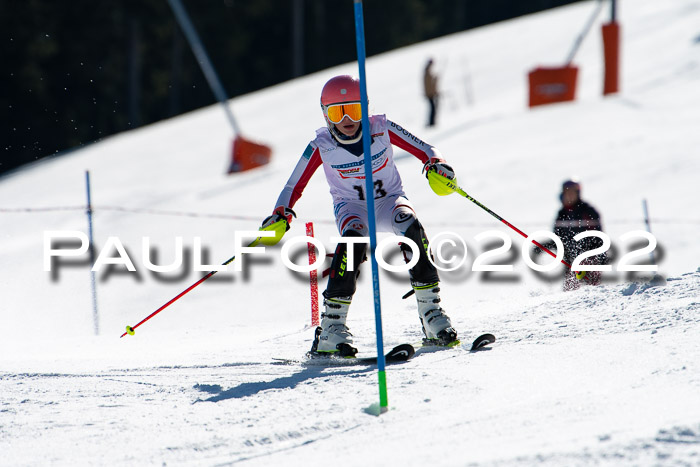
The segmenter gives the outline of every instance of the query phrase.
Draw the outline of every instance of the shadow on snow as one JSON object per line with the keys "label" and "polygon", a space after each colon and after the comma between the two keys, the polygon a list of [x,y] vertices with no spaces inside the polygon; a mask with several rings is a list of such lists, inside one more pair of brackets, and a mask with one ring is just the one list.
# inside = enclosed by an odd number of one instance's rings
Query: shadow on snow
{"label": "shadow on snow", "polygon": [[326,378],[335,376],[356,375],[377,371],[372,367],[341,371],[335,371],[327,372],[327,367],[305,368],[299,372],[288,376],[278,378],[271,381],[251,382],[242,383],[237,386],[225,390],[219,385],[196,384],[193,388],[212,395],[205,399],[198,399],[194,402],[218,402],[231,399],[238,399],[253,396],[263,391],[278,389],[293,389],[302,383],[320,377]]}

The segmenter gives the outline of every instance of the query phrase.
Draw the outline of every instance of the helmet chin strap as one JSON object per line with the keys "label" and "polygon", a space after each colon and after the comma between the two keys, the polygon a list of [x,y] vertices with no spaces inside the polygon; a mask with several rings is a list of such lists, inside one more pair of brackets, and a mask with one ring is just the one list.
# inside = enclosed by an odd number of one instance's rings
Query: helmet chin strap
{"label": "helmet chin strap", "polygon": [[348,136],[344,134],[337,129],[335,125],[327,121],[328,127],[331,134],[338,143],[347,145],[348,144],[352,144],[358,142],[362,137],[362,124],[358,129],[358,130],[354,136]]}

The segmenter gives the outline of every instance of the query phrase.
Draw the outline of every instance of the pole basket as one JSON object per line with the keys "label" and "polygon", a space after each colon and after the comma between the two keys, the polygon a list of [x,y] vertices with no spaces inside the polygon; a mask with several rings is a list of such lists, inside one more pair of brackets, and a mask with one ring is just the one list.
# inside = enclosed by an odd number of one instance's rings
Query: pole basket
{"label": "pole basket", "polygon": [[538,67],[528,73],[529,89],[529,107],[533,107],[548,104],[575,100],[578,67],[570,65],[560,67]]}
{"label": "pole basket", "polygon": [[237,135],[234,139],[232,147],[232,151],[231,162],[228,170],[228,174],[240,172],[268,164],[270,160],[272,152],[268,146],[248,140],[242,137]]}
{"label": "pole basket", "polygon": [[619,32],[619,25],[615,21],[602,25],[602,31],[604,50],[604,60],[605,66],[603,95],[618,93],[619,89],[619,47],[620,43]]}

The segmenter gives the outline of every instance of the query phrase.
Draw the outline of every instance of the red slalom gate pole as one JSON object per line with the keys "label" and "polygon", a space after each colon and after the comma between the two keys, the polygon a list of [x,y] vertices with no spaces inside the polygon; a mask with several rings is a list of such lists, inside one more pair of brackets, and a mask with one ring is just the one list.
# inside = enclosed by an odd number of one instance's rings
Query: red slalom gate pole
{"label": "red slalom gate pole", "polygon": [[[318,326],[320,322],[319,319],[319,307],[318,284],[318,274],[316,269],[309,271],[310,277],[310,288],[311,310],[311,326]],[[316,260],[315,246],[309,242],[307,244],[308,249],[309,265],[314,264]],[[308,222],[306,225],[306,233],[308,237],[314,237],[313,222]]]}

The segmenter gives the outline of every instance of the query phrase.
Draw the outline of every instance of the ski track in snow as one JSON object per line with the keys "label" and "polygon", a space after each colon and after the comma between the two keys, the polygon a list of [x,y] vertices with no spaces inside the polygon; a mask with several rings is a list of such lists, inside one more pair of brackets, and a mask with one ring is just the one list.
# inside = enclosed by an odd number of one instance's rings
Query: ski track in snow
{"label": "ski track in snow", "polygon": [[[590,334],[616,334],[627,330],[642,331],[651,331],[654,335],[658,330],[671,326],[691,325],[698,322],[700,307],[697,280],[698,273],[689,273],[682,277],[669,278],[665,287],[655,287],[646,282],[638,282],[621,285],[590,287],[583,294],[562,293],[555,297],[545,297],[542,301],[520,310],[526,317],[533,313],[532,323],[518,316],[513,320],[526,325],[525,329],[515,329],[515,324],[507,319],[503,322],[507,335],[513,335],[513,341],[552,338],[574,338]],[[536,330],[536,334],[527,332],[527,329]],[[570,319],[572,313],[576,316],[575,320]],[[669,296],[675,297],[672,301],[667,300]],[[525,337],[517,334],[525,332]],[[686,276],[690,280],[683,280]]]}
{"label": "ski track in snow", "polygon": [[[644,284],[608,285],[535,296],[524,309],[484,313],[460,320],[495,330],[498,340],[489,350],[471,354],[463,348],[420,352],[410,362],[388,366],[390,405],[396,408],[378,418],[361,411],[377,398],[376,366],[355,365],[330,367],[262,361],[227,361],[223,363],[122,368],[93,372],[1,373],[0,446],[9,455],[8,465],[26,465],[24,454],[37,442],[46,443],[47,462],[109,465],[203,463],[210,465],[278,465],[283,462],[299,463],[317,449],[333,445],[339,456],[368,461],[386,456],[398,465],[427,463],[435,456],[419,445],[405,446],[405,433],[394,428],[416,429],[440,422],[451,428],[431,443],[449,464],[490,463],[497,465],[655,464],[690,465],[700,460],[700,364],[684,355],[698,355],[700,272],[669,279],[666,286],[650,287]],[[425,378],[440,382],[441,390],[431,397],[429,384],[419,384]],[[648,423],[640,424],[640,418],[656,420],[654,433],[645,433]],[[554,435],[541,424],[561,425],[562,434]],[[509,361],[516,355],[525,366],[514,369]],[[501,444],[509,445],[506,457],[497,456]],[[173,429],[180,433],[180,442],[171,442]],[[415,325],[406,323],[404,334],[410,336]],[[299,341],[299,332],[281,338]],[[533,443],[538,447],[536,456],[529,453]],[[539,439],[538,431],[551,434]],[[505,405],[493,406],[501,397]]]}

